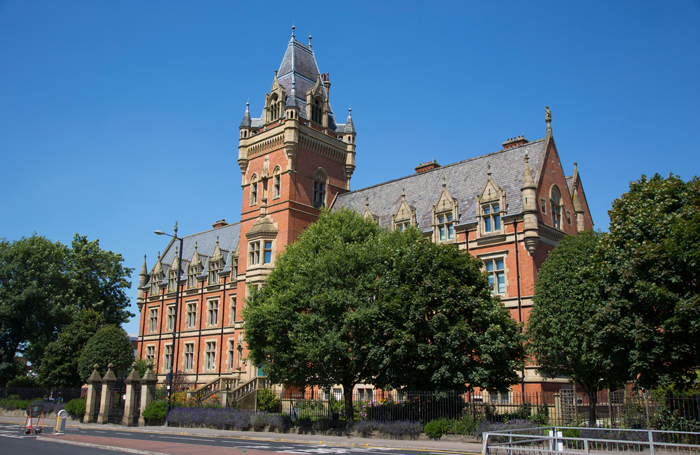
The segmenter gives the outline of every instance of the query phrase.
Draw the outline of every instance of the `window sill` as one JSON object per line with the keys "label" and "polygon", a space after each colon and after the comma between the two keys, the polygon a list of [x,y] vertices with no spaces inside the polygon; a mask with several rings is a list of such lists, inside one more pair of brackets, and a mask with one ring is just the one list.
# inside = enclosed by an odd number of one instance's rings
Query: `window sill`
{"label": "window sill", "polygon": [[477,240],[477,244],[481,245],[483,244],[487,244],[500,243],[506,241],[506,233],[498,233],[482,234]]}

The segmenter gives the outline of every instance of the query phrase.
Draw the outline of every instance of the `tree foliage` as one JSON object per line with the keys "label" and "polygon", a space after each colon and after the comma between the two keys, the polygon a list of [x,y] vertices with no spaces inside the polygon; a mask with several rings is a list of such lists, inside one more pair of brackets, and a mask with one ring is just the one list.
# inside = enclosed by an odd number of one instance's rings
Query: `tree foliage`
{"label": "tree foliage", "polygon": [[98,240],[88,241],[86,237],[75,234],[70,248],[58,242],[53,242],[36,235],[11,242],[4,239],[0,240],[0,384],[14,376],[15,370],[12,360],[19,352],[34,365],[39,366],[44,356],[44,351],[50,343],[56,341],[61,330],[71,322],[78,310],[92,309],[103,315],[107,323],[120,324],[134,316],[128,310],[129,300],[124,291],[131,286],[128,280],[132,269],[124,267],[121,255],[100,249]]}
{"label": "tree foliage", "polygon": [[118,327],[109,325],[100,329],[87,343],[80,356],[78,369],[82,381],[85,382],[92,372],[95,364],[99,365],[98,372],[102,377],[106,372],[110,363],[113,364],[112,371],[116,374],[130,370],[131,366],[134,361],[134,355],[133,348],[125,331]]}
{"label": "tree foliage", "polygon": [[78,371],[78,364],[81,352],[88,342],[106,322],[103,315],[92,309],[77,311],[74,316],[72,322],[63,328],[56,341],[49,343],[39,367],[39,377],[46,386],[66,388],[73,387],[79,387],[83,382]]}
{"label": "tree foliage", "polygon": [[[338,384],[343,387],[348,425],[352,425],[353,411],[351,399],[354,386],[359,383],[432,389],[464,388],[467,381],[473,386],[504,388],[518,380],[514,370],[522,363],[522,344],[517,327],[499,301],[491,296],[487,280],[480,271],[479,261],[452,247],[435,245],[425,241],[416,229],[404,233],[388,231],[348,210],[331,213],[326,212],[277,258],[275,266],[262,289],[252,288],[244,310],[247,341],[253,361],[262,366],[272,382],[300,386],[316,385],[325,388]],[[404,366],[395,366],[400,361],[411,362]]]}
{"label": "tree foliage", "polygon": [[644,175],[639,181],[630,183],[630,191],[614,201],[610,212],[610,233],[603,238],[600,249],[604,262],[604,272],[607,285],[604,306],[595,320],[601,333],[603,352],[642,387],[651,388],[659,384],[675,383],[681,386],[700,368],[700,290],[698,280],[700,265],[700,180],[696,177],[687,183],[674,174],[665,179],[657,174],[648,180]]}
{"label": "tree foliage", "polygon": [[616,370],[608,357],[601,352],[598,328],[594,324],[595,317],[602,307],[602,292],[605,286],[599,271],[601,266],[597,252],[602,234],[587,230],[574,237],[566,236],[551,253],[539,272],[535,288],[533,307],[529,317],[527,331],[529,351],[538,367],[539,373],[548,378],[567,376],[582,386],[591,399],[590,423],[595,425],[595,397],[598,391],[604,388],[614,388],[628,378],[623,372]]}

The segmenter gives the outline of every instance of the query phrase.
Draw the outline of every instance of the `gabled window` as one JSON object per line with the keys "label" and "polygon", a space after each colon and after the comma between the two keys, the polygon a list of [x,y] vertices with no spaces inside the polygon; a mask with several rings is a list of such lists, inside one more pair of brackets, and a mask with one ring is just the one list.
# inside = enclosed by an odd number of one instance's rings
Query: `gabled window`
{"label": "gabled window", "polygon": [[437,218],[438,238],[440,242],[454,239],[454,228],[453,217],[452,213],[445,213],[447,214],[438,215]]}
{"label": "gabled window", "polygon": [[312,107],[312,121],[316,123],[320,124],[322,123],[323,107],[323,103],[321,99],[320,98],[316,98],[313,102]]}
{"label": "gabled window", "polygon": [[199,276],[200,272],[199,268],[200,267],[195,264],[191,264],[188,268],[187,283],[187,288],[193,288],[197,286],[197,277]]}
{"label": "gabled window", "polygon": [[501,229],[501,218],[500,203],[497,202],[493,203],[488,203],[481,206],[482,213],[483,227],[483,231],[485,234],[488,233],[499,232]]}
{"label": "gabled window", "polygon": [[153,273],[150,278],[150,291],[149,291],[151,295],[155,295],[158,294],[159,289],[159,285],[162,279],[162,275],[155,273]]}
{"label": "gabled window", "polygon": [[177,269],[175,269],[171,268],[168,273],[168,291],[175,291],[177,287],[177,281],[178,283],[177,274]]}

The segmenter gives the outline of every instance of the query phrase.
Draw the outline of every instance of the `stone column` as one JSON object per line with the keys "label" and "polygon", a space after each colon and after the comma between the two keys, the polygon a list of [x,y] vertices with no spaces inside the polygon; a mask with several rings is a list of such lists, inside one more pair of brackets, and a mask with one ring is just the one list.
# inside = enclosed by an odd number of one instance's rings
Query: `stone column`
{"label": "stone column", "polygon": [[87,380],[88,388],[86,400],[86,413],[84,420],[86,423],[93,422],[93,418],[97,404],[96,399],[98,390],[101,389],[102,384],[102,380],[97,370],[100,366],[95,363],[93,371],[89,378]]}
{"label": "stone column", "polygon": [[136,370],[137,364],[135,361],[132,365],[132,370],[125,380],[126,388],[125,402],[124,415],[122,420],[122,424],[128,426],[136,426],[138,423],[138,418],[134,418],[134,413],[136,405],[136,393],[134,385],[140,382],[140,377]]}
{"label": "stone column", "polygon": [[108,366],[108,370],[102,380],[103,385],[102,390],[100,406],[100,411],[98,415],[97,422],[103,424],[108,423],[109,411],[111,407],[111,396],[117,379],[112,371],[113,365],[111,362]]}
{"label": "stone column", "polygon": [[138,426],[145,426],[145,420],[142,415],[143,411],[149,403],[155,399],[155,390],[158,380],[151,370],[151,365],[149,365],[142,379],[140,380],[141,384],[141,401],[140,406],[141,414],[138,419]]}

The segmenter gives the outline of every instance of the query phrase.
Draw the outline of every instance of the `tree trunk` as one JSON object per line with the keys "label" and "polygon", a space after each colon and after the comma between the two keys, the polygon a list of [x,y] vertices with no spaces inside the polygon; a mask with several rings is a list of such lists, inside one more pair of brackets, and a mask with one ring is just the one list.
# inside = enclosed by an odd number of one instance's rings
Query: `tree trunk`
{"label": "tree trunk", "polygon": [[348,432],[352,431],[354,424],[354,411],[352,399],[352,395],[354,387],[354,384],[343,384],[343,390],[345,406],[346,428]]}
{"label": "tree trunk", "polygon": [[589,402],[589,422],[588,426],[591,428],[595,428],[597,425],[597,414],[596,416],[597,410],[597,390],[592,390],[594,391],[588,392]]}

